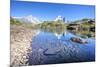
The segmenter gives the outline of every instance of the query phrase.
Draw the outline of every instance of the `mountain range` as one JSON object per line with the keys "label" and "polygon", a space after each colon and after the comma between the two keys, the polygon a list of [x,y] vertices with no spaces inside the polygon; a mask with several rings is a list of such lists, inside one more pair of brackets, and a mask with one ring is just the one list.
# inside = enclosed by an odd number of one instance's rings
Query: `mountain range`
{"label": "mountain range", "polygon": [[42,23],[42,21],[41,21],[35,17],[31,16],[33,15],[27,15],[29,16],[19,17],[12,17],[15,19],[21,22],[27,23],[31,23],[36,24]]}
{"label": "mountain range", "polygon": [[[17,20],[21,22],[28,23],[39,24],[44,22],[42,21],[41,21],[37,18],[31,15],[27,15],[29,16],[17,17],[12,17],[12,18]],[[56,21],[60,20],[66,23],[83,23],[89,20],[93,20],[91,19],[83,19],[72,22],[67,22],[69,21],[65,22],[65,18],[59,15],[60,16],[58,16],[52,21]]]}

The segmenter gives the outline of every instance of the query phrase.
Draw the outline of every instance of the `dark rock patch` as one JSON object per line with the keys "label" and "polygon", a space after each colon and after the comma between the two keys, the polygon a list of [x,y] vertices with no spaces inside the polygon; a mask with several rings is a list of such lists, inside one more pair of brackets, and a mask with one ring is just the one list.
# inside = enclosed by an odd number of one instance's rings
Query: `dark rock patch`
{"label": "dark rock patch", "polygon": [[88,42],[79,38],[73,37],[70,39],[73,43],[74,42],[82,44],[86,44]]}

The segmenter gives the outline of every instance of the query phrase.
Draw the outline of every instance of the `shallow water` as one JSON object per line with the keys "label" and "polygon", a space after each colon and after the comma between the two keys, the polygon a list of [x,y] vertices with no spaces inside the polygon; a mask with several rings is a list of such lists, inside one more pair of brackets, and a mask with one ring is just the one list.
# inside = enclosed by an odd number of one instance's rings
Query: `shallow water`
{"label": "shallow water", "polygon": [[[31,65],[46,64],[52,64],[61,63],[65,63],[76,62],[95,61],[95,39],[93,38],[87,38],[85,39],[75,35],[73,33],[67,32],[66,32],[59,34],[53,32],[39,31],[39,32],[32,40],[32,53],[30,55],[29,60],[29,64]],[[70,38],[73,37],[78,37],[82,39],[87,41],[89,43],[84,44],[76,43],[71,41]]]}

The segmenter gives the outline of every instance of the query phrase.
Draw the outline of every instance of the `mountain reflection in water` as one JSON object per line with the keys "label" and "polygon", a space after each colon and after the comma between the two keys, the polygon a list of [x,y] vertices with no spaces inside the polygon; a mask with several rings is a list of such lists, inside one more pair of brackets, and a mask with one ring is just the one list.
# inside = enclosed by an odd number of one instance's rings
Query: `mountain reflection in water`
{"label": "mountain reflection in water", "polygon": [[[63,63],[78,62],[84,62],[91,61],[95,61],[95,38],[93,37],[89,37],[80,33],[76,32],[76,34],[71,32],[72,31],[64,31],[59,33],[59,31],[57,34],[57,31],[55,32],[40,30],[39,29],[39,33],[34,37],[33,36],[32,45],[32,53],[30,55],[29,60],[29,64],[31,65],[46,64],[50,64]],[[80,43],[73,42],[70,40],[72,37],[76,37],[77,39],[77,37],[87,41],[89,43],[84,44],[80,44]],[[83,38],[79,35],[82,35],[86,37],[87,38]]]}

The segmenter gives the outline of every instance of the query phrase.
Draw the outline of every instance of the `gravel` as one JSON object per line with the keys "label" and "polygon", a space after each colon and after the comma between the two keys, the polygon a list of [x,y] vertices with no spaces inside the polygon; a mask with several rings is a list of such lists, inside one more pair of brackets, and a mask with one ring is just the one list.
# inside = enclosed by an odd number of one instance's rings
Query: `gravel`
{"label": "gravel", "polygon": [[15,66],[14,67],[16,66],[21,66],[30,64],[28,63],[27,62],[29,57],[28,54],[30,54],[32,49],[31,46],[32,38],[35,34],[35,31],[33,29],[29,28],[23,26],[11,25],[10,33],[11,33],[10,37],[11,51],[11,55],[10,53],[11,57],[10,55],[11,59],[10,57],[11,61],[11,66]]}

